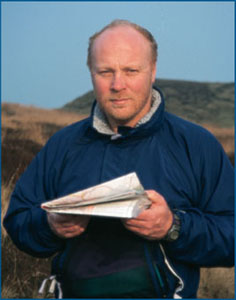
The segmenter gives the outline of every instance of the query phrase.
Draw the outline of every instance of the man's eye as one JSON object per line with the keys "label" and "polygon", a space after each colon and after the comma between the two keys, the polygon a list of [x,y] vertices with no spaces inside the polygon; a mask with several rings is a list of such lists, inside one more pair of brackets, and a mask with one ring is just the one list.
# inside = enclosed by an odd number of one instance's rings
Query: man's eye
{"label": "man's eye", "polygon": [[134,74],[138,72],[138,70],[136,69],[128,69],[127,72],[129,74]]}
{"label": "man's eye", "polygon": [[107,75],[110,75],[111,73],[111,71],[109,70],[101,70],[103,71],[99,71],[100,76],[101,75],[105,75],[103,76]]}

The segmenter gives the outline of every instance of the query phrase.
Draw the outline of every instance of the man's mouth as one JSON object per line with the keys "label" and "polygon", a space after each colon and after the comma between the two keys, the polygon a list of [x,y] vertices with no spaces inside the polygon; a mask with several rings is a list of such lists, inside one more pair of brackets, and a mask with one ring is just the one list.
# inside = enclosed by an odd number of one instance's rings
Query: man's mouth
{"label": "man's mouth", "polygon": [[131,98],[115,98],[111,99],[111,102],[116,105],[123,105],[127,103],[130,99]]}

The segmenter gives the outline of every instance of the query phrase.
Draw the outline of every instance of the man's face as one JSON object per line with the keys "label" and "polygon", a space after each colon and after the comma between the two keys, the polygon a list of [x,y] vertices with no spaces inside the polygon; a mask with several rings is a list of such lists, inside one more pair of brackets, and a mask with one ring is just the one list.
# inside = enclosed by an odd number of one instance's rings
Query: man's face
{"label": "man's face", "polygon": [[140,33],[131,27],[127,26],[119,26],[105,31],[95,39],[92,49],[92,55],[91,74],[96,98],[99,105],[105,114],[112,129],[116,131],[118,125],[124,125],[134,127],[141,118],[149,111],[151,104],[152,88],[152,84],[155,80],[156,67],[152,60],[150,42]]}

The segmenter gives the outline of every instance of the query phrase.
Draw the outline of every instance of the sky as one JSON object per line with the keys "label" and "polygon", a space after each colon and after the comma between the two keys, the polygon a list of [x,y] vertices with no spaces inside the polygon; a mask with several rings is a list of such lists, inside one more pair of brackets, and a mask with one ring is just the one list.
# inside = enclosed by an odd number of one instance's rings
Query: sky
{"label": "sky", "polygon": [[88,41],[89,37],[113,20],[118,19],[127,19],[140,25],[151,31],[157,41],[159,50],[158,55],[157,78],[196,81],[203,82],[234,82],[234,46],[235,25],[234,12],[234,2],[218,1],[205,2],[133,1],[120,1],[90,2],[84,1],[38,2],[25,2],[21,1],[13,2],[1,1],[1,101],[10,102],[45,108],[59,108],[92,89],[90,74],[86,65]]}

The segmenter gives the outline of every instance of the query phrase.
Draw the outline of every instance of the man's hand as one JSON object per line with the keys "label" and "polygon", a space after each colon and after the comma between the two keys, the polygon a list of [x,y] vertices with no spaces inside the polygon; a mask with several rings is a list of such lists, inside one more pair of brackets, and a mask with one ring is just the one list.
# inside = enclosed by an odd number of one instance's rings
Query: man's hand
{"label": "man's hand", "polygon": [[173,215],[167,203],[163,197],[154,190],[149,190],[151,191],[146,191],[148,197],[152,202],[150,208],[146,210],[139,214],[138,218],[128,219],[124,219],[123,222],[124,226],[129,230],[133,231],[134,233],[143,237],[150,240],[161,239],[166,235],[172,224],[173,220]]}
{"label": "man's hand", "polygon": [[81,234],[84,232],[87,226],[90,219],[90,216],[83,216],[71,215],[61,214],[51,213],[47,213],[47,217],[49,225],[53,232],[58,236],[62,238],[71,238]]}

